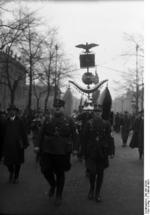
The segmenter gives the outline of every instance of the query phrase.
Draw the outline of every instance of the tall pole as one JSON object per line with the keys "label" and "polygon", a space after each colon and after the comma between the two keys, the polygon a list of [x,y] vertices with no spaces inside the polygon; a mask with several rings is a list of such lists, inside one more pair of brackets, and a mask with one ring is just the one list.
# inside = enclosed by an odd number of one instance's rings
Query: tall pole
{"label": "tall pole", "polygon": [[138,66],[138,52],[139,46],[140,45],[136,44],[136,115],[138,113],[139,107],[139,81]]}
{"label": "tall pole", "polygon": [[54,90],[54,103],[57,98],[57,56],[58,46],[56,43],[55,47],[56,55],[55,68],[55,72],[54,85],[55,83]]}

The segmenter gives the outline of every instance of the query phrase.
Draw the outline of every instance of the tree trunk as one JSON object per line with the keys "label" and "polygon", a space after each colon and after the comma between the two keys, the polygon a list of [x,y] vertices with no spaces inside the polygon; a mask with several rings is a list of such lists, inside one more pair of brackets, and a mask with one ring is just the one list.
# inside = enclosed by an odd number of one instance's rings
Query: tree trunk
{"label": "tree trunk", "polygon": [[45,99],[44,112],[46,112],[48,103],[48,101],[50,94],[50,86],[48,84],[46,97]]}
{"label": "tree trunk", "polygon": [[29,82],[29,86],[28,99],[28,111],[30,112],[32,104],[32,71],[30,68],[30,71],[29,80],[30,78]]}
{"label": "tree trunk", "polygon": [[37,112],[39,110],[40,106],[40,98],[36,98],[36,102]]}
{"label": "tree trunk", "polygon": [[32,60],[32,56],[31,55],[32,51],[31,46],[31,37],[30,26],[29,29],[29,53],[30,51],[29,62],[30,67],[29,74],[29,87],[28,102],[28,111],[30,112],[31,111],[32,103],[32,89],[33,75]]}

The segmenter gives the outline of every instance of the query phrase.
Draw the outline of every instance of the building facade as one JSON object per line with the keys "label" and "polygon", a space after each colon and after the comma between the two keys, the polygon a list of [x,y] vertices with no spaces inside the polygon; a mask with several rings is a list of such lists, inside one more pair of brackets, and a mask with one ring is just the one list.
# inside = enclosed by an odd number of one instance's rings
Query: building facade
{"label": "building facade", "polygon": [[[25,107],[26,103],[25,98],[26,78],[26,70],[22,63],[20,61],[15,55],[15,57],[5,52],[0,52],[0,107],[2,110],[6,110],[9,105],[13,102],[16,106],[22,109]],[[12,99],[12,91],[14,91],[14,99]]]}

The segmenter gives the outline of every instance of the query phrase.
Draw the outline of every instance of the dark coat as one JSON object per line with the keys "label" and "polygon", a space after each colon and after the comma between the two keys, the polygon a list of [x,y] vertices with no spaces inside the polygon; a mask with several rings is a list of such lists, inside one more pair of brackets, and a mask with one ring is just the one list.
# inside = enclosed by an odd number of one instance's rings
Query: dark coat
{"label": "dark coat", "polygon": [[64,155],[68,152],[70,151],[71,152],[68,147],[72,140],[73,134],[75,130],[75,128],[73,124],[73,121],[66,117],[62,114],[55,116],[48,122],[44,123],[42,128],[39,140],[39,144],[40,150],[41,152],[45,152],[51,154]]}
{"label": "dark coat", "polygon": [[137,118],[135,121],[135,122],[133,126],[133,135],[130,143],[130,147],[133,148],[144,148],[144,120],[141,118]]}
{"label": "dark coat", "polygon": [[0,119],[0,161],[2,157],[2,152],[4,140],[5,124],[5,120],[1,118]]}
{"label": "dark coat", "polygon": [[129,132],[131,128],[131,122],[130,117],[125,115],[122,119],[121,122],[121,137],[123,142],[126,143],[129,135]]}
{"label": "dark coat", "polygon": [[110,123],[99,118],[95,118],[88,121],[84,131],[85,143],[86,143],[85,148],[85,155],[86,165],[89,170],[94,172],[98,172],[100,169],[104,169],[108,167],[109,165],[108,155],[111,154],[113,154],[113,152],[110,152],[111,147],[110,146],[112,143],[111,134],[110,136],[111,130]]}
{"label": "dark coat", "polygon": [[17,117],[13,120],[8,119],[6,122],[5,127],[4,141],[3,148],[4,164],[8,165],[11,164],[20,164],[24,162],[24,150],[28,145],[28,141],[26,132],[24,126],[23,122],[18,118]]}

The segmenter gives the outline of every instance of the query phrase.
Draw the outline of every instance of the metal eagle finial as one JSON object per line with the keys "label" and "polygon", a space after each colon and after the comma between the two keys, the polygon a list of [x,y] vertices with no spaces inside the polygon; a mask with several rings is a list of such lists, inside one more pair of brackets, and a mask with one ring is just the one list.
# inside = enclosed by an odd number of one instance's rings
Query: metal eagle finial
{"label": "metal eagle finial", "polygon": [[88,44],[86,41],[86,44],[80,44],[75,46],[75,47],[80,48],[86,49],[85,50],[85,52],[87,53],[91,52],[88,50],[94,47],[99,45],[94,43]]}

